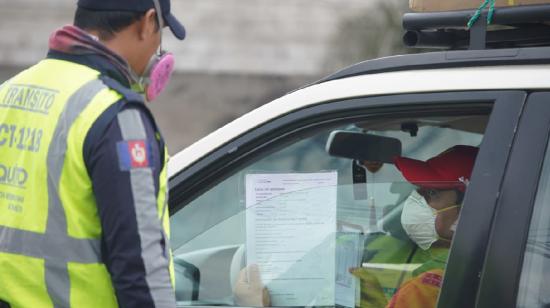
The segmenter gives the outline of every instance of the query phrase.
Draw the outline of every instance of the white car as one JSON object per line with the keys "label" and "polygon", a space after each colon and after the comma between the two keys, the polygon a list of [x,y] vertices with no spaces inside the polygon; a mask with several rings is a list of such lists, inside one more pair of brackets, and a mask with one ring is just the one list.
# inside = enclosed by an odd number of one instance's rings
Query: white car
{"label": "white car", "polygon": [[[365,307],[365,284],[349,272],[350,268],[366,268],[376,278],[383,293],[382,299],[369,307],[385,306],[404,283],[415,276],[420,265],[399,255],[412,246],[399,222],[403,202],[415,187],[407,182],[390,162],[394,154],[425,160],[454,145],[472,145],[480,148],[450,250],[443,260],[445,273],[440,289],[437,307],[548,307],[550,303],[550,154],[548,147],[550,119],[550,31],[547,25],[526,22],[550,20],[549,5],[496,9],[493,22],[508,25],[504,30],[485,31],[485,27],[475,27],[471,32],[470,50],[453,50],[391,57],[359,63],[262,106],[212,133],[174,156],[169,163],[171,227],[171,243],[174,254],[178,306],[228,306],[263,305],[245,302],[235,291],[237,284],[256,279],[246,269],[258,265],[261,283],[267,287],[272,306],[320,306]],[[405,26],[419,45],[446,45],[454,23],[466,21],[472,12],[413,14],[405,15]],[[381,162],[374,167],[363,169],[361,161]],[[484,44],[494,48],[477,50],[480,36]],[[437,37],[438,30],[445,31],[443,37]]]}

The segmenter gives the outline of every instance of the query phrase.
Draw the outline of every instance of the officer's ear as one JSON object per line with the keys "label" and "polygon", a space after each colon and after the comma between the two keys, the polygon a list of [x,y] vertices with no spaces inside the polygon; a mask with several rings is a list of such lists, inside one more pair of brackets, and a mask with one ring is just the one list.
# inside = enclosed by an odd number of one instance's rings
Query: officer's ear
{"label": "officer's ear", "polygon": [[140,40],[147,40],[152,36],[156,35],[159,30],[157,18],[155,9],[149,9],[144,15],[137,23],[137,27],[138,35]]}

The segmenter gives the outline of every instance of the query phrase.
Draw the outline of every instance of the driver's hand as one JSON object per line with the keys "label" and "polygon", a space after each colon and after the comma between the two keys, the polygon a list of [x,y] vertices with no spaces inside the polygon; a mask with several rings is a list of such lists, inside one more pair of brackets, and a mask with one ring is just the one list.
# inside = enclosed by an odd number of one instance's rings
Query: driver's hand
{"label": "driver's hand", "polygon": [[378,172],[383,166],[384,163],[375,161],[362,161],[361,163],[369,172],[374,173]]}
{"label": "driver's hand", "polygon": [[234,294],[236,304],[240,306],[249,307],[267,307],[271,305],[269,292],[267,288],[263,286],[260,276],[259,267],[254,264],[244,268],[240,271],[239,276],[235,284],[233,292]]}
{"label": "driver's hand", "polygon": [[377,278],[373,275],[369,273],[367,269],[359,267],[360,268],[352,268],[348,271],[360,280],[360,291],[361,289],[360,306],[362,308],[382,308],[387,306],[388,302],[385,296],[382,288],[380,283]]}

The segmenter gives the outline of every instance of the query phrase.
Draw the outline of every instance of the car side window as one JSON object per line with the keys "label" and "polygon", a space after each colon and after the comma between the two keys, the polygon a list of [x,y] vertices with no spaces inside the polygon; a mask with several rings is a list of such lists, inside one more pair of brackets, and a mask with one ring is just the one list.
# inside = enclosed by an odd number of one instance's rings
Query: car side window
{"label": "car side window", "polygon": [[[267,306],[307,306],[384,307],[392,302],[401,304],[424,300],[405,295],[410,291],[399,291],[406,287],[411,289],[425,288],[422,292],[428,295],[430,304],[435,306],[452,236],[437,230],[454,230],[467,180],[452,182],[434,179],[429,183],[412,183],[392,161],[392,145],[384,152],[380,144],[353,144],[363,157],[346,157],[345,151],[353,148],[330,150],[336,131],[369,142],[376,140],[401,145],[400,156],[407,158],[400,167],[414,161],[424,162],[440,154],[445,156],[456,144],[477,148],[481,143],[488,115],[431,117],[384,120],[368,120],[326,129],[264,154],[186,204],[171,217],[172,239],[176,272],[176,295],[180,305]],[[435,201],[450,199],[434,207]]]}
{"label": "car side window", "polygon": [[538,187],[530,226],[526,246],[518,293],[517,307],[548,307],[550,304],[550,210],[549,203],[550,205],[550,143],[547,148]]}

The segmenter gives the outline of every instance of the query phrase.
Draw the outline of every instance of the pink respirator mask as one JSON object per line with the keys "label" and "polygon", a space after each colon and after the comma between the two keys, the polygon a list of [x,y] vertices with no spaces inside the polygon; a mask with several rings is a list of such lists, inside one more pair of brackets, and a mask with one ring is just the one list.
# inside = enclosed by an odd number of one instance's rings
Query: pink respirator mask
{"label": "pink respirator mask", "polygon": [[[166,87],[170,79],[174,69],[175,62],[173,54],[168,52],[163,51],[161,46],[158,53],[152,56],[142,77],[136,78],[137,84],[133,87],[139,92],[144,93],[147,101],[150,102],[154,101]],[[159,31],[161,31],[161,40],[160,47],[162,44],[162,21],[160,4],[158,0],[153,0],[154,3],[159,27]]]}
{"label": "pink respirator mask", "polygon": [[175,61],[172,53],[161,51],[160,54],[155,54],[150,61],[143,77],[139,78],[139,85],[145,95],[148,102],[153,102],[166,87],[171,77],[174,67]]}

